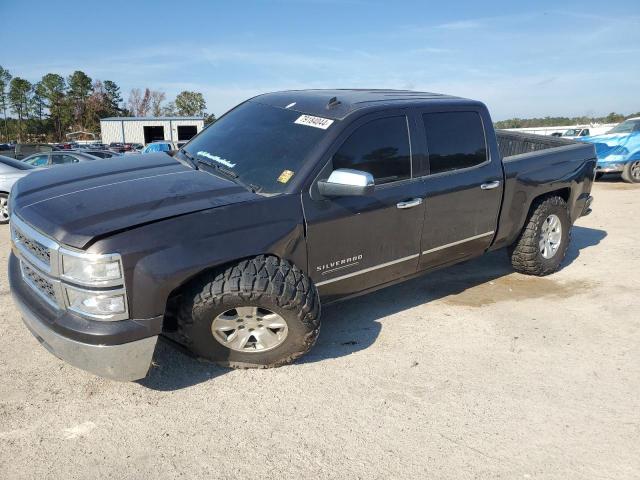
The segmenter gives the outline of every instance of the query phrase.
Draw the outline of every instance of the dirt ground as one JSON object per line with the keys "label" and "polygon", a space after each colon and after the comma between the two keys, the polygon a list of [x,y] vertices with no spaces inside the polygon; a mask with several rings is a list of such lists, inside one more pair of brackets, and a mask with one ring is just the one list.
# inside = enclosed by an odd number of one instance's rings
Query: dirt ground
{"label": "dirt ground", "polygon": [[570,479],[640,479],[640,188],[615,181],[596,183],[593,215],[578,220],[563,270],[545,279],[513,274],[504,251],[325,309],[320,339],[312,352],[294,365],[274,370],[233,371],[199,362],[162,343],[156,350],[157,365],[146,379],[137,383],[115,383],[70,367],[45,351],[24,327],[7,289],[6,268],[9,245],[6,225],[0,231],[0,479],[135,478],[323,478]]}

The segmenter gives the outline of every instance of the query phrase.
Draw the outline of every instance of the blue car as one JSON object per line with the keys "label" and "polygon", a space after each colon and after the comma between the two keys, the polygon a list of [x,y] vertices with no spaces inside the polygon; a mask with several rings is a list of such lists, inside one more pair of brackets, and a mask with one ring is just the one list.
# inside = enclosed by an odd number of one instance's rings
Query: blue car
{"label": "blue car", "polygon": [[149,144],[143,149],[141,153],[162,152],[168,152],[172,150],[176,150],[177,146],[173,142],[167,141],[156,141]]}
{"label": "blue car", "polygon": [[595,145],[598,160],[596,170],[597,177],[607,173],[620,173],[625,181],[632,183],[640,183],[640,117],[626,120],[615,127],[606,134],[580,138],[575,140],[591,143]]}

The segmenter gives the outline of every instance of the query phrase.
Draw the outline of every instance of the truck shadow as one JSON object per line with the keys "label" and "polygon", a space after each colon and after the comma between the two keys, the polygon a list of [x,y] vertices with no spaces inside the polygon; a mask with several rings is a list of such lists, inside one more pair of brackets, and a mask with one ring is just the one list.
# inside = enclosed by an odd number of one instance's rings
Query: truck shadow
{"label": "truck shadow", "polygon": [[[468,290],[510,275],[513,271],[506,250],[499,250],[475,259],[392,286],[367,295],[324,307],[322,315],[323,328],[315,347],[297,363],[306,364],[349,355],[367,348],[375,342],[381,330],[380,319],[417,306],[440,299],[452,299]],[[207,381],[229,372],[230,369],[199,361],[168,342],[159,342],[154,357],[154,365],[145,379],[138,381],[141,385],[154,390],[169,391],[181,389]],[[602,230],[573,226],[572,241],[562,266],[567,267],[578,259],[582,250],[599,244],[608,235]],[[525,284],[525,290],[528,277],[518,276]],[[543,284],[542,288],[551,288],[551,285]]]}

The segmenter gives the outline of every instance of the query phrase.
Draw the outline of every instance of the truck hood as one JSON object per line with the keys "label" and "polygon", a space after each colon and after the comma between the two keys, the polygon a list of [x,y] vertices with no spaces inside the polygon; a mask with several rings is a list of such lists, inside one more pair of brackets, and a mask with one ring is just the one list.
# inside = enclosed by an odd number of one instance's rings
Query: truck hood
{"label": "truck hood", "polygon": [[13,188],[12,203],[12,212],[45,234],[64,244],[82,249],[99,237],[169,218],[226,205],[254,200],[260,197],[231,181],[200,170],[194,170],[164,153],[107,159],[54,168],[31,174],[18,181]]}

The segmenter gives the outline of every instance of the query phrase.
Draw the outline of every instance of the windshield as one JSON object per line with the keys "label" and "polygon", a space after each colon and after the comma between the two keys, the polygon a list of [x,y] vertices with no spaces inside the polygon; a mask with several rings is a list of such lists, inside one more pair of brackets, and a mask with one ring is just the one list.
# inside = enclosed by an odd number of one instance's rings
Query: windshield
{"label": "windshield", "polygon": [[636,131],[640,131],[640,120],[626,120],[615,127],[607,133],[631,133]]}
{"label": "windshield", "polygon": [[282,193],[289,182],[300,169],[307,155],[313,147],[325,134],[333,121],[302,115],[298,112],[249,101],[241,105],[222,117],[189,142],[184,149],[195,158],[224,168],[233,172],[243,183],[257,186],[257,193],[268,194]]}
{"label": "windshield", "polygon": [[0,156],[0,163],[19,170],[30,170],[36,167],[29,164],[4,156]]}
{"label": "windshield", "polygon": [[581,130],[577,129],[570,129],[566,131],[565,131],[563,135],[564,136],[578,136]]}

